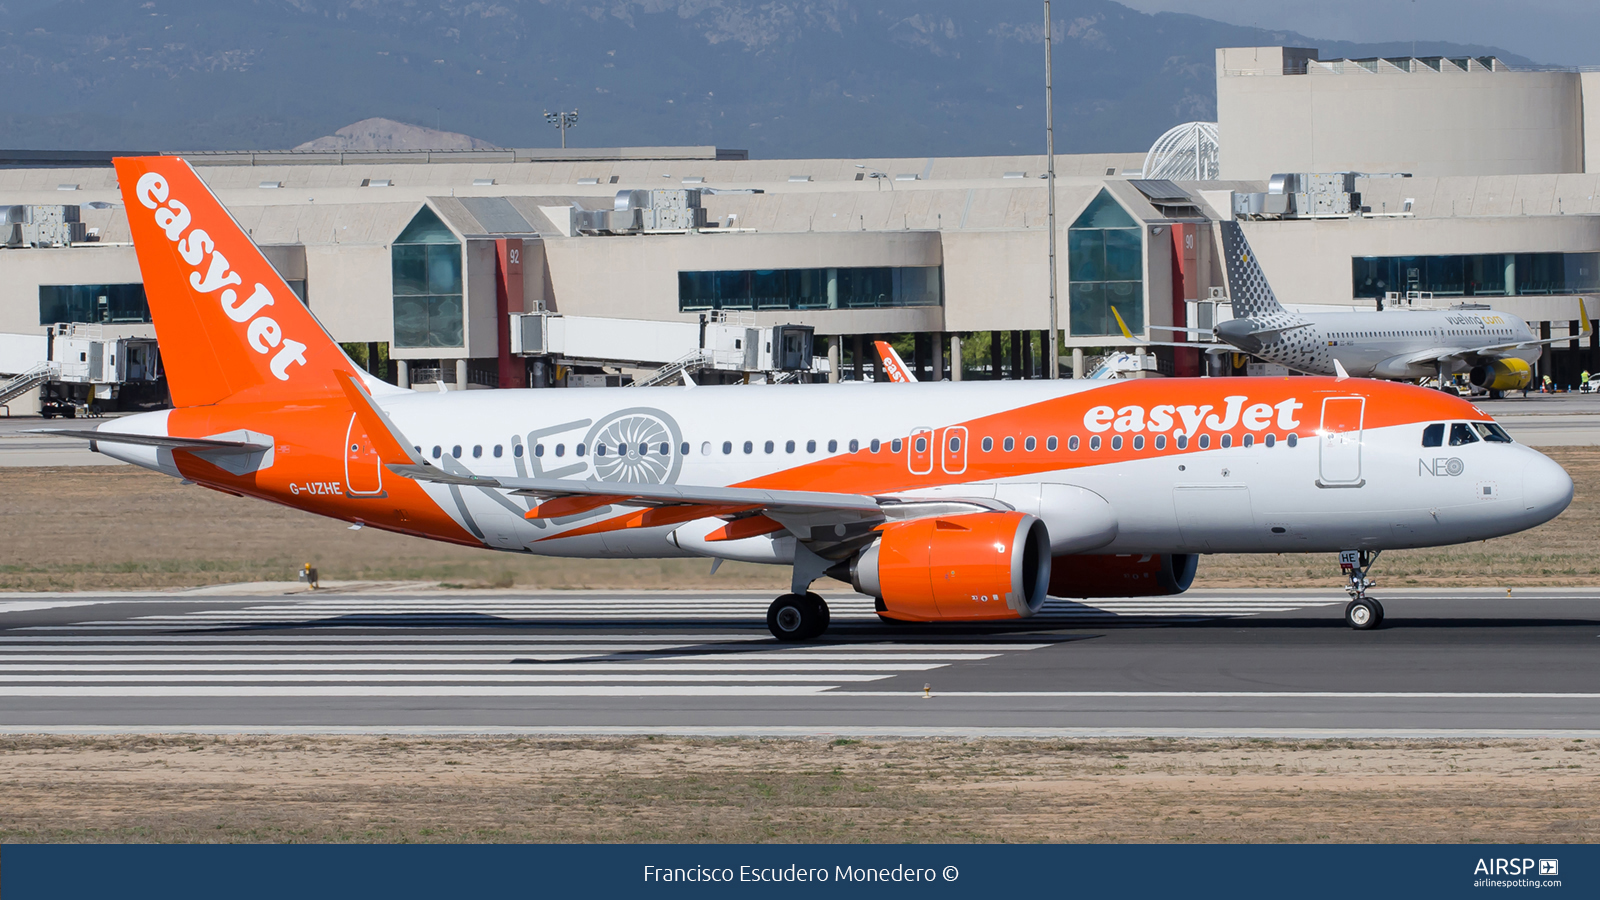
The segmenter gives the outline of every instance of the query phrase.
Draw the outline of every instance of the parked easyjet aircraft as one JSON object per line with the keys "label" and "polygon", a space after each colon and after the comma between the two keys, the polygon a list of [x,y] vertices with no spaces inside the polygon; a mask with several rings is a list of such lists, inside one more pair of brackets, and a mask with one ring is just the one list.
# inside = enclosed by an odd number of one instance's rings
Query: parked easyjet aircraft
{"label": "parked easyjet aircraft", "polygon": [[123,158],[116,166],[176,409],[121,418],[89,433],[101,452],[224,492],[261,498],[345,521],[437,540],[514,552],[597,558],[699,556],[792,566],[792,590],[770,606],[768,625],[780,640],[812,639],[828,626],[828,607],[809,587],[826,574],[873,596],[886,619],[928,622],[1020,619],[1038,610],[1048,594],[1073,598],[1173,594],[1190,586],[1199,553],[1356,550],[1346,619],[1356,629],[1376,626],[1383,609],[1366,595],[1368,568],[1380,550],[1456,543],[1512,533],[1547,521],[1568,506],[1573,484],[1558,464],[1511,441],[1488,416],[1459,398],[1402,384],[1314,377],[1182,379],[1101,383],[1067,381],[411,392],[368,378],[344,355],[189,166],[178,158]]}

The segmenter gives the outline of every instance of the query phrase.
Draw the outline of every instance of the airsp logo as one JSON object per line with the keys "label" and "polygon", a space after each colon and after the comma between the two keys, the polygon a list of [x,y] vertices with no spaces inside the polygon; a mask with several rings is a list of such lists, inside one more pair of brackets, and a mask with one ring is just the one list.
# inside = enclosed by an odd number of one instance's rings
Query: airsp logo
{"label": "airsp logo", "polygon": [[1459,458],[1440,458],[1429,460],[1419,459],[1419,475],[1428,475],[1442,477],[1449,477],[1460,476],[1464,471],[1464,462]]}

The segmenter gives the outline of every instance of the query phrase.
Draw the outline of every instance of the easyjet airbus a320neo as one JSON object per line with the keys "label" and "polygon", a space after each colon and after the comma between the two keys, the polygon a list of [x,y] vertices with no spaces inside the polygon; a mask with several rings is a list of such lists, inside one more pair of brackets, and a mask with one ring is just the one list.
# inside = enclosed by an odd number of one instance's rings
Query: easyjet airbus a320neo
{"label": "easyjet airbus a320neo", "polygon": [[1367,629],[1382,621],[1382,606],[1366,596],[1369,567],[1379,551],[1479,540],[1531,528],[1561,513],[1572,497],[1572,481],[1557,463],[1510,440],[1488,415],[1458,397],[1399,383],[1318,377],[1176,379],[1114,382],[1056,381],[412,392],[373,380],[346,357],[187,163],[170,158],[121,158],[115,163],[176,408],[117,419],[90,433],[100,452],[224,492],[255,497],[369,527],[502,551],[593,558],[696,556],[792,566],[792,591],[773,602],[767,623],[780,640],[812,639],[828,627],[828,607],[809,587],[826,575],[874,597],[885,619],[918,622],[973,622],[1027,618],[1051,595],[1069,598],[1173,594],[1190,586],[1200,553],[1349,552],[1349,625]]}

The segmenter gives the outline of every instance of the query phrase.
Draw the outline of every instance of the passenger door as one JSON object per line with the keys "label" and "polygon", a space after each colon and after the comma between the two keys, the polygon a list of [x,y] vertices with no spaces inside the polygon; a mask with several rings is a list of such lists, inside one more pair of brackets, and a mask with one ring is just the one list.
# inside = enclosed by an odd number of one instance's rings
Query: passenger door
{"label": "passenger door", "polygon": [[935,450],[932,442],[938,437],[932,428],[918,426],[912,429],[908,451],[908,465],[912,474],[925,475],[932,473]]}
{"label": "passenger door", "polygon": [[1321,487],[1361,487],[1364,483],[1362,476],[1362,435],[1365,397],[1333,397],[1324,399],[1319,437],[1319,477],[1317,484]]}
{"label": "passenger door", "polygon": [[941,464],[944,474],[959,475],[964,473],[967,465],[967,441],[968,433],[965,426],[951,426],[943,430],[941,445]]}

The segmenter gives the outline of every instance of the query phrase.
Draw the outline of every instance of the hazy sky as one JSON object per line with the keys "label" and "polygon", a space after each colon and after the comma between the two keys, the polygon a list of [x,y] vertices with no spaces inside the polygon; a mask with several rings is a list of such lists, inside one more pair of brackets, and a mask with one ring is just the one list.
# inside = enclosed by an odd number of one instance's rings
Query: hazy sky
{"label": "hazy sky", "polygon": [[1184,12],[1238,25],[1290,30],[1313,37],[1364,42],[1435,40],[1498,46],[1541,63],[1569,65],[1600,65],[1600,0],[1335,0],[1119,0],[1126,5],[1145,12]]}

